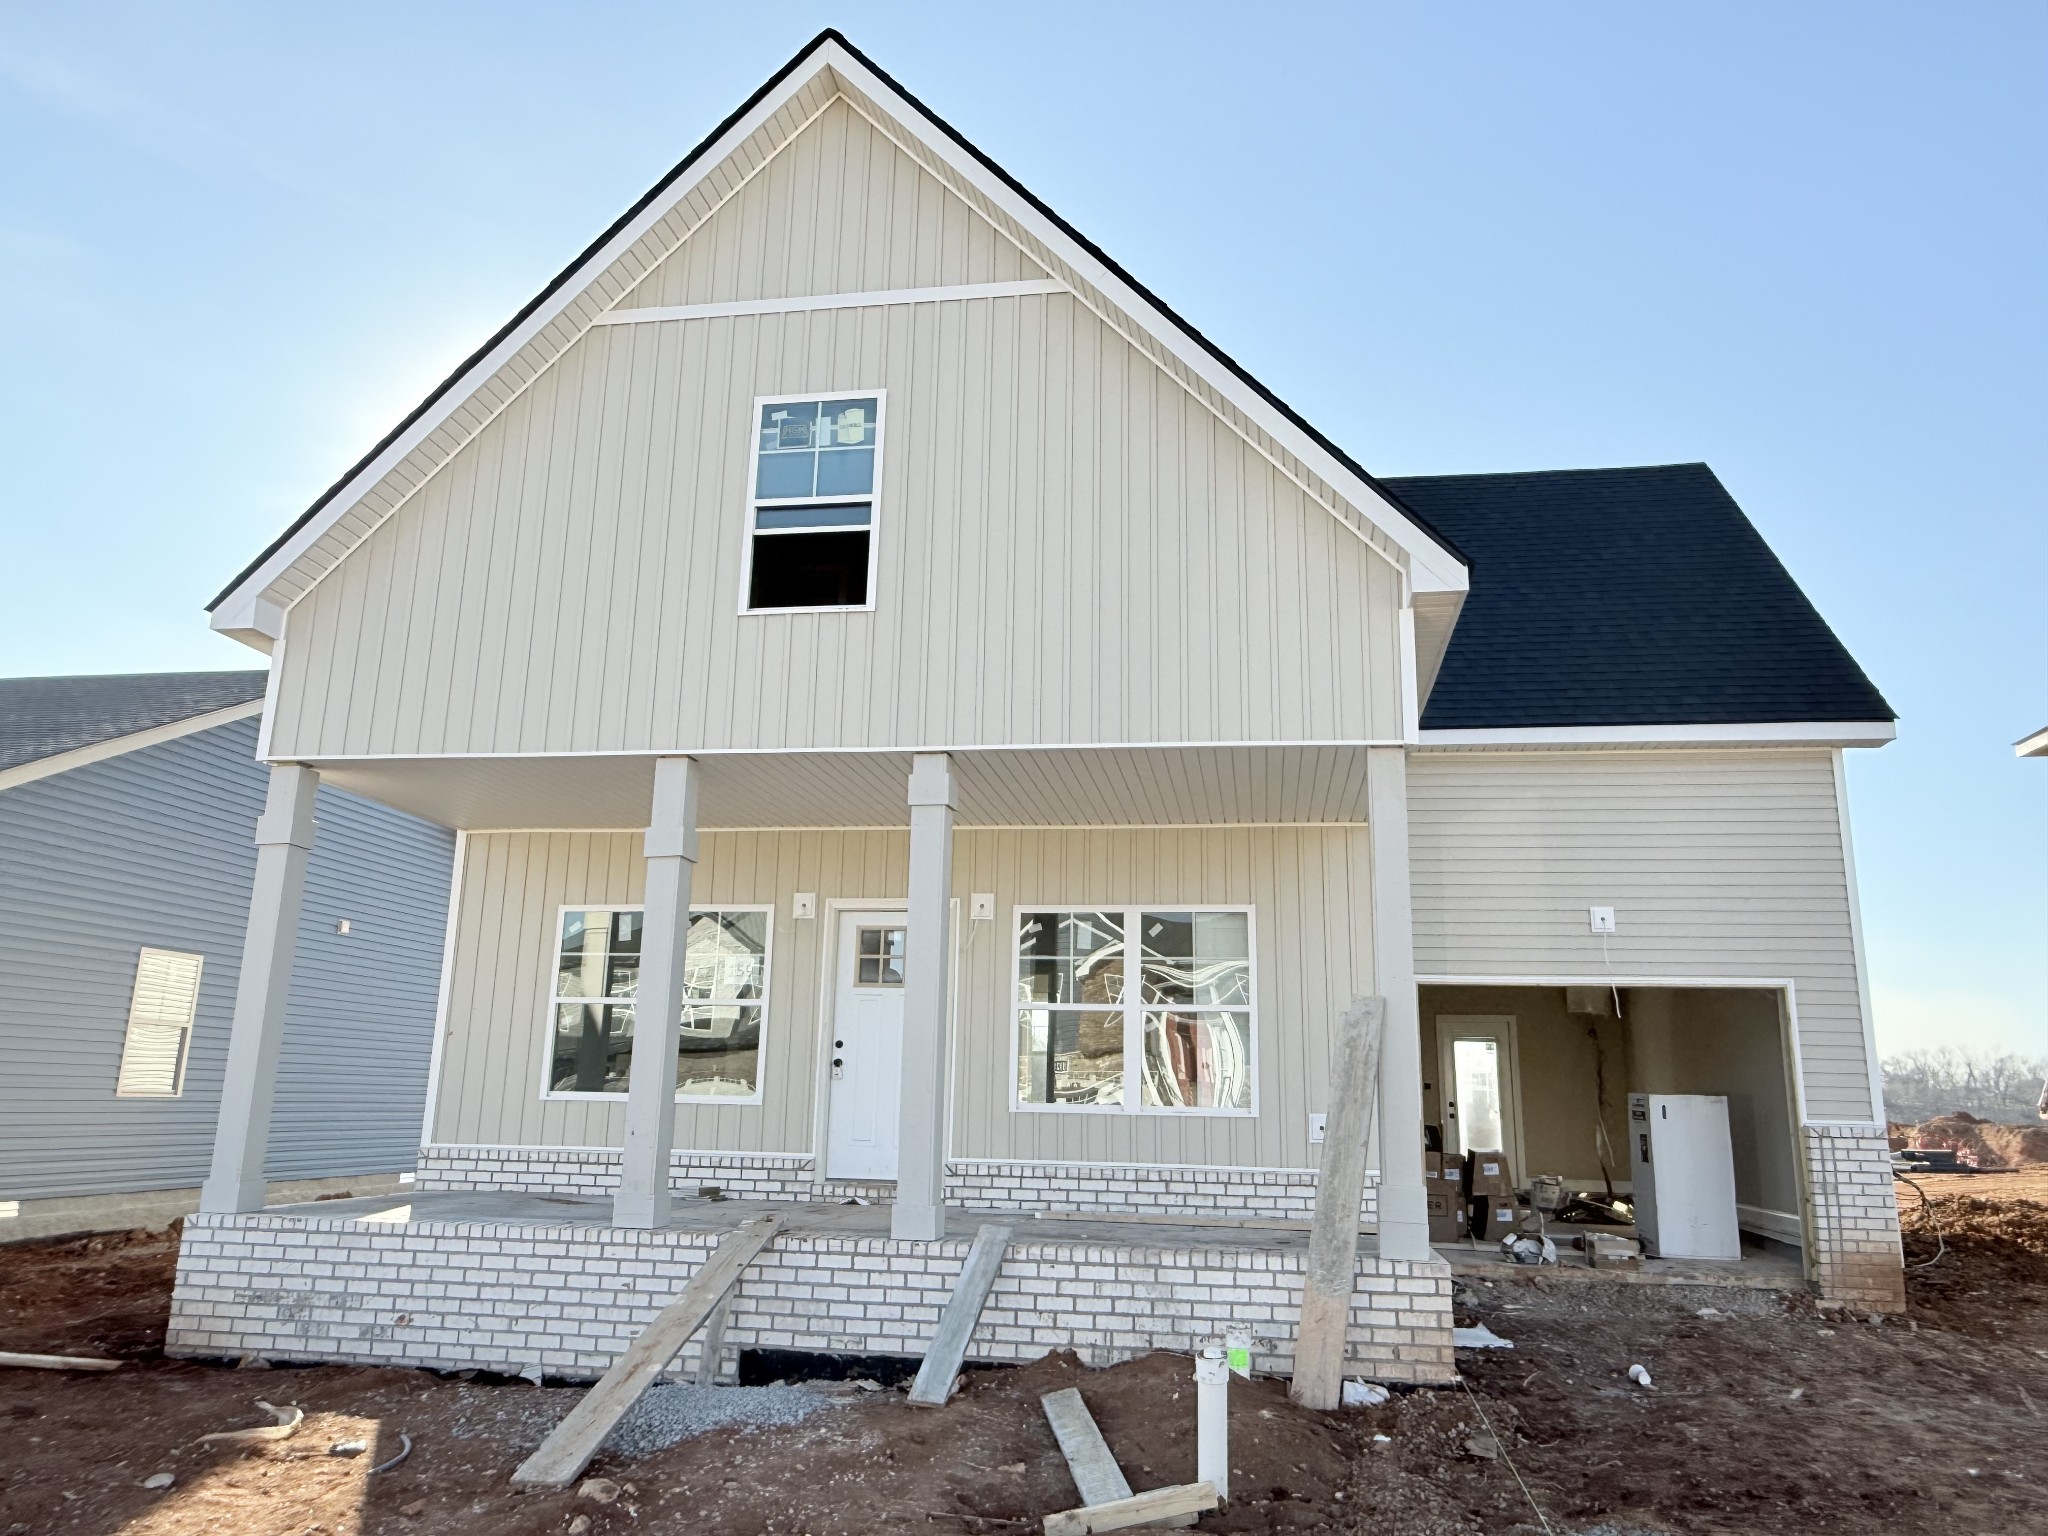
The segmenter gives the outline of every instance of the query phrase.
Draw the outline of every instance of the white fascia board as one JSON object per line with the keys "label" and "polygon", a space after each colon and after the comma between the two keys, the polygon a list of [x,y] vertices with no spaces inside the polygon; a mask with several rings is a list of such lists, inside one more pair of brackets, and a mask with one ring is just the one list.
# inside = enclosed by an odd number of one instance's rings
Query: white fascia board
{"label": "white fascia board", "polygon": [[1173,321],[973,156],[967,154],[921,110],[834,41],[821,48],[821,58],[871,98],[890,105],[893,115],[917,128],[922,142],[984,195],[1136,319],[1172,353],[1242,413],[1311,468],[1392,539],[1410,558],[1412,588],[1421,591],[1467,591],[1469,583],[1465,565],[1360,477],[1194,341]]}
{"label": "white fascia board", "polygon": [[2048,757],[2048,726],[2015,743],[2014,749],[2016,757]]}
{"label": "white fascia board", "polygon": [[774,314],[819,312],[832,310],[1069,293],[1068,285],[1058,279],[1046,278],[905,289],[738,300],[688,305],[614,309],[595,316],[593,326],[611,326]]}
{"label": "white fascia board", "polygon": [[265,700],[258,698],[210,712],[98,742],[0,770],[0,792],[117,756],[260,715]]}
{"label": "white fascia board", "polygon": [[1878,747],[1897,738],[1894,722],[1784,722],[1457,729],[1424,729],[1418,734],[1421,748],[1705,745],[1792,745],[1846,747]]}
{"label": "white fascia board", "polygon": [[1362,479],[1193,341],[1123,280],[957,145],[921,111],[837,43],[830,39],[817,50],[809,69],[786,79],[701,153],[695,166],[582,264],[582,270],[450,386],[440,407],[422,417],[336,492],[319,513],[230,591],[212,614],[213,628],[251,643],[278,637],[283,617],[278,605],[256,599],[360,500],[507,362],[583,292],[588,274],[605,270],[819,74],[832,69],[916,128],[926,146],[1144,325],[1169,351],[1330,484],[1409,555],[1413,591],[1468,591],[1466,567]]}

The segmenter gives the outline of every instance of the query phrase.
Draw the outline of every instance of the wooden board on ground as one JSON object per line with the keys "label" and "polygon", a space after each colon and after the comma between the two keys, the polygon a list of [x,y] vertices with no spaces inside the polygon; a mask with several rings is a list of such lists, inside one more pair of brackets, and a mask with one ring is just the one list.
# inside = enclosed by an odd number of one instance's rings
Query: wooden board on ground
{"label": "wooden board on ground", "polygon": [[526,1488],[563,1488],[579,1476],[610,1431],[662,1372],[732,1287],[741,1273],[784,1224],[779,1214],[746,1221],[726,1236],[677,1297],[643,1331],[530,1458],[512,1474],[513,1485]]}
{"label": "wooden board on ground", "polygon": [[95,1357],[77,1357],[7,1352],[0,1352],[0,1366],[57,1370],[102,1372],[117,1369],[123,1363],[119,1360]]}
{"label": "wooden board on ground", "polygon": [[926,1407],[942,1407],[948,1400],[987,1297],[996,1278],[1012,1233],[1008,1225],[984,1224],[978,1232],[909,1395],[909,1404]]}
{"label": "wooden board on ground", "polygon": [[1307,1408],[1329,1410],[1339,1407],[1351,1304],[1356,1285],[1359,1210],[1365,1182],[1368,1136],[1376,1104],[1386,1005],[1381,996],[1357,998],[1340,1017],[1334,1043],[1335,1075],[1325,1131],[1289,1395]]}
{"label": "wooden board on ground", "polygon": [[1060,1512],[1046,1517],[1043,1523],[1044,1536],[1086,1536],[1090,1533],[1133,1529],[1146,1526],[1192,1524],[1195,1516],[1218,1507],[1220,1500],[1214,1485],[1207,1481],[1184,1485],[1174,1485],[1113,1502]]}
{"label": "wooden board on ground", "polygon": [[[1136,1497],[1115,1459],[1078,1390],[1071,1388],[1043,1396],[1041,1402],[1082,1500],[1082,1508],[1047,1518],[1047,1530],[1056,1529],[1051,1522],[1079,1514],[1091,1515],[1104,1508],[1120,1509]],[[1192,1526],[1194,1513],[1162,1509],[1113,1525],[1068,1525],[1057,1528],[1070,1531],[1122,1529],[1143,1525]],[[1214,1487],[1209,1488],[1214,1507]]]}

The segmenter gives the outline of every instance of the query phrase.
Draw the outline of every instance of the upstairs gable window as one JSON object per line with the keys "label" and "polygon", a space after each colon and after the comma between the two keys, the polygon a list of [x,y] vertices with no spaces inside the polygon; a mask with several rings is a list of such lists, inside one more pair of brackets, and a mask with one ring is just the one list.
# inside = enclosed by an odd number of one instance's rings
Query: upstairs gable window
{"label": "upstairs gable window", "polygon": [[761,400],[757,409],[744,610],[761,613],[872,607],[875,518],[881,444],[882,394],[878,393]]}

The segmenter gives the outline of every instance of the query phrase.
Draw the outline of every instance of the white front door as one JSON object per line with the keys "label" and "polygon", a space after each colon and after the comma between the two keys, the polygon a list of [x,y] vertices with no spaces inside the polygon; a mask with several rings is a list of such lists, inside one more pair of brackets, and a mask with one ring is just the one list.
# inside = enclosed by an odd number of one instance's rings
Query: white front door
{"label": "white front door", "polygon": [[1532,1171],[1523,1166],[1519,1105],[1519,1088],[1514,1017],[1510,1016],[1472,1016],[1438,1015],[1436,1022],[1441,1060],[1439,1080],[1445,1150],[1465,1154],[1475,1151],[1500,1151],[1511,1159],[1513,1177],[1525,1183]]}
{"label": "white front door", "polygon": [[834,1179],[891,1180],[897,1177],[898,1125],[903,1023],[903,974],[906,916],[899,912],[842,913],[838,938],[838,974],[829,1061],[830,1103],[826,1175]]}

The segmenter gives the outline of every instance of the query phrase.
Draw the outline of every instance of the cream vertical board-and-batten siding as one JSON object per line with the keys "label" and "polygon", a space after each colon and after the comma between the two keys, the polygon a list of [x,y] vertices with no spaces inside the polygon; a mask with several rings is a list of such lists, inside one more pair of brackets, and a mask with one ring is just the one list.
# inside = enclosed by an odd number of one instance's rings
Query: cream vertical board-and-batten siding
{"label": "cream vertical board-and-batten siding", "polygon": [[[270,745],[276,757],[1129,743],[1400,740],[1402,733],[1400,572],[1073,298],[1053,295],[607,327],[589,334],[291,611]],[[888,391],[874,611],[749,615],[737,611],[757,395]]]}
{"label": "cream vertical board-and-batten siding", "polygon": [[1046,276],[1046,270],[840,99],[832,103],[682,244],[616,304],[620,310],[1012,281]]}
{"label": "cream vertical board-and-batten siding", "polygon": [[[1276,827],[959,831],[955,843],[956,949],[952,1156],[965,1158],[1272,1167],[1313,1166],[1306,1115],[1323,1107],[1331,1020],[1348,998],[1371,990],[1370,849],[1365,827]],[[1258,1114],[1250,1117],[1013,1112],[1013,909],[1035,905],[1249,905],[1254,908]],[[445,1144],[602,1147],[618,1145],[624,1103],[541,1099],[554,921],[561,905],[638,902],[643,874],[636,833],[472,833],[468,838],[433,1141]],[[813,1151],[820,1011],[832,902],[901,900],[907,866],[906,831],[704,832],[693,904],[772,903],[775,909],[770,997],[762,1045],[763,1101],[760,1105],[678,1105],[678,1148],[804,1155]],[[997,919],[969,920],[966,901],[972,891],[995,892]],[[817,895],[819,918],[795,920],[791,900],[799,890]]]}
{"label": "cream vertical board-and-batten siding", "polygon": [[[1812,1120],[1867,1120],[1872,1112],[1847,881],[1831,755],[1823,750],[1722,751],[1676,748],[1646,751],[1421,751],[1412,760],[1409,779],[1417,971],[1425,978],[1705,978],[1784,979],[1795,985],[1806,1112]],[[1593,904],[1616,908],[1618,930],[1603,944],[1587,922]]]}

